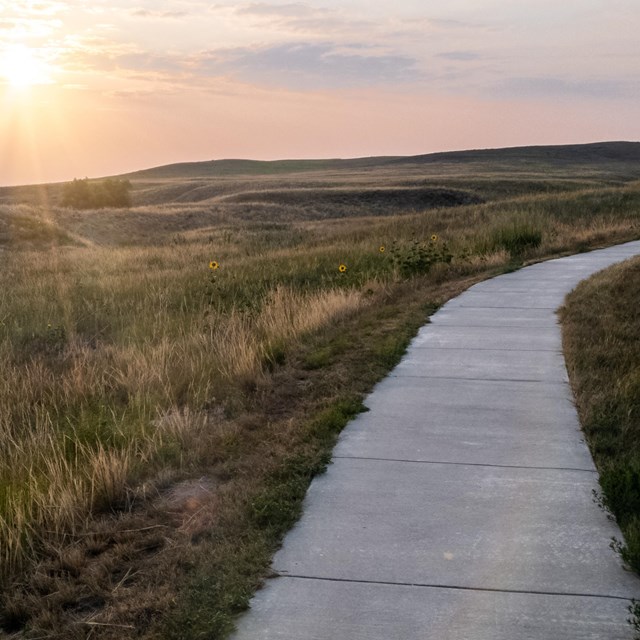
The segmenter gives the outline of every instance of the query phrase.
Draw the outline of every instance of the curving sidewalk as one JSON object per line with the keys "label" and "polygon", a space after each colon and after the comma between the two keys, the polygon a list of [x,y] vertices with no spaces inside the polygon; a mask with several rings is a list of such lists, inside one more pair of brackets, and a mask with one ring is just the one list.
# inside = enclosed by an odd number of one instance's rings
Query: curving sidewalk
{"label": "curving sidewalk", "polygon": [[307,494],[303,517],[286,538],[272,565],[279,576],[269,581],[251,602],[251,610],[240,619],[233,640],[631,640],[634,631],[627,622],[629,598],[640,598],[640,580],[622,568],[620,558],[608,547],[612,536],[622,537],[617,527],[593,501],[591,492],[598,487],[597,473],[581,433],[567,378],[555,312],[577,282],[604,268],[640,253],[640,241],[545,262],[480,283],[446,304],[417,335],[399,366],[366,399],[370,411],[357,417],[343,432],[327,473],[315,479]]}

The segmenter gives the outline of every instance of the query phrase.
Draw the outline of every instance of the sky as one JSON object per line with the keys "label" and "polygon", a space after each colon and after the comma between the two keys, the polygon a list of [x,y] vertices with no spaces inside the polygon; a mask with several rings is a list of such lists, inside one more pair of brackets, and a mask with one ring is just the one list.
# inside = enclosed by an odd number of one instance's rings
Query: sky
{"label": "sky", "polygon": [[174,162],[235,158],[269,159],[357,157],[377,155],[408,155],[459,149],[640,139],[640,2],[636,0],[397,0],[331,0],[207,2],[200,0],[0,0],[0,185],[27,184],[115,174]]}

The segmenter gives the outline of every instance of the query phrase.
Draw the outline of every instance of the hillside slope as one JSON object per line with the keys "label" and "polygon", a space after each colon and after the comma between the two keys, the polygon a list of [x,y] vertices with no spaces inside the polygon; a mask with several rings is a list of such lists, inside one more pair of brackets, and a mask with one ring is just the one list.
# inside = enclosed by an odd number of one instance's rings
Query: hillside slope
{"label": "hillside slope", "polygon": [[192,178],[240,175],[268,175],[332,170],[336,171],[386,167],[405,164],[422,164],[482,162],[495,162],[580,164],[640,163],[640,142],[602,142],[587,144],[544,146],[532,146],[447,152],[410,156],[386,156],[350,159],[300,160],[257,161],[251,160],[229,159],[170,164],[129,173],[124,176],[134,180]]}

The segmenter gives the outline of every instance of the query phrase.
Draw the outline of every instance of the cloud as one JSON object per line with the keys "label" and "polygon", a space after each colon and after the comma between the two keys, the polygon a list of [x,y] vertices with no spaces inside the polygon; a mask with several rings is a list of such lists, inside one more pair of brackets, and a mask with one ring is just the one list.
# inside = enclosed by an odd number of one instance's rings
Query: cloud
{"label": "cloud", "polygon": [[150,10],[139,8],[131,11],[131,15],[137,17],[149,18],[168,19],[173,19],[185,17],[190,14],[185,11],[160,11]]}
{"label": "cloud", "polygon": [[123,54],[116,56],[113,61],[119,69],[129,70],[143,74],[147,72],[152,72],[168,76],[184,74],[187,69],[187,65],[186,61],[183,57],[169,54],[158,54],[142,51]]}
{"label": "cloud", "polygon": [[21,8],[21,12],[31,15],[48,16],[52,16],[67,10],[69,10],[68,3],[60,2],[51,0],[51,1],[30,2]]}
{"label": "cloud", "polygon": [[318,10],[306,5],[299,3],[293,3],[282,5],[272,5],[264,3],[254,3],[235,8],[235,14],[241,15],[275,17],[294,18],[305,16],[314,15],[319,12],[326,13],[328,11],[322,9]]}
{"label": "cloud", "polygon": [[234,8],[234,14],[244,19],[253,19],[261,25],[286,31],[320,35],[325,39],[328,33],[332,34],[349,32],[353,33],[357,30],[366,29],[370,30],[376,26],[373,22],[345,15],[343,11],[311,6],[300,3],[292,3],[280,5],[275,5],[264,3],[253,3]]}
{"label": "cloud", "polygon": [[11,40],[32,46],[51,36],[64,25],[60,15],[69,9],[66,3],[50,1],[34,2],[4,2],[0,1],[0,12],[2,16],[0,23],[0,37],[4,41]]}
{"label": "cloud", "polygon": [[0,21],[0,33],[4,38],[8,38],[13,40],[41,38],[47,37],[56,31],[62,24],[61,20],[50,18],[18,17],[7,18]]}
{"label": "cloud", "polygon": [[118,44],[102,37],[92,36],[67,36],[62,44],[58,62],[65,69],[78,72],[85,72],[114,70],[117,66],[117,61],[125,56],[133,54],[138,50],[131,45]]}
{"label": "cloud", "polygon": [[164,88],[152,87],[154,88],[142,89],[121,90],[107,91],[104,95],[115,99],[119,99],[127,101],[136,100],[136,101],[147,100],[155,101],[160,95],[172,95],[176,93],[176,89],[168,87]]}
{"label": "cloud", "polygon": [[451,19],[442,19],[426,18],[428,24],[433,27],[445,30],[451,30],[470,29],[474,30],[491,28],[486,25],[484,25],[477,23]]}
{"label": "cloud", "polygon": [[396,52],[393,47],[385,47],[360,41],[341,42],[342,38],[327,42],[292,42],[286,38],[275,44],[219,48],[197,52],[155,51],[133,43],[117,42],[109,37],[85,36],[66,37],[58,61],[60,66],[71,72],[87,74],[109,72],[111,81],[118,77],[131,80],[135,76],[142,83],[167,83],[173,86],[203,86],[223,79],[264,88],[283,88],[296,91],[406,85],[424,80],[424,74],[418,67],[418,59]]}
{"label": "cloud", "polygon": [[296,89],[339,88],[404,83],[414,81],[418,73],[416,67],[417,61],[405,56],[379,52],[366,53],[366,45],[357,44],[350,46],[338,45],[334,43],[287,43],[268,47],[248,47],[214,51],[203,54],[196,65],[200,73],[237,76],[241,80],[263,85],[270,84]]}
{"label": "cloud", "polygon": [[498,91],[502,96],[524,98],[566,98],[603,99],[640,98],[640,84],[635,81],[604,79],[575,80],[557,77],[513,77],[505,80],[498,86]]}
{"label": "cloud", "polygon": [[478,54],[470,51],[451,51],[449,52],[444,52],[437,54],[437,57],[440,58],[453,61],[470,61],[479,59],[480,57]]}

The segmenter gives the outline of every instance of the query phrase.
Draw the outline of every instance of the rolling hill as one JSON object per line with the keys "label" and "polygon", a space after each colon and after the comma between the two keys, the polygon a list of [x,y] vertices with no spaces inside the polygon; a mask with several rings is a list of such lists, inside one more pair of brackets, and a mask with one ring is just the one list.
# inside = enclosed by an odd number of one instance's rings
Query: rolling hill
{"label": "rolling hill", "polygon": [[119,176],[135,180],[160,180],[186,178],[198,178],[246,175],[267,175],[311,172],[371,169],[404,165],[419,165],[508,162],[518,164],[591,165],[640,163],[640,142],[603,142],[587,144],[540,146],[532,146],[433,153],[413,156],[387,156],[345,159],[257,161],[253,160],[229,159],[170,164],[142,170]]}

